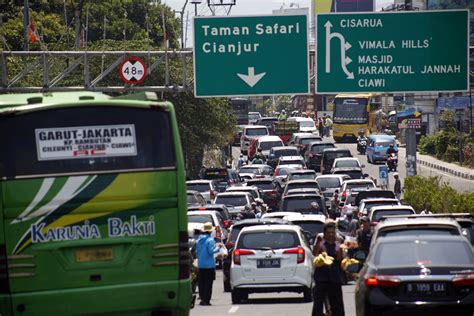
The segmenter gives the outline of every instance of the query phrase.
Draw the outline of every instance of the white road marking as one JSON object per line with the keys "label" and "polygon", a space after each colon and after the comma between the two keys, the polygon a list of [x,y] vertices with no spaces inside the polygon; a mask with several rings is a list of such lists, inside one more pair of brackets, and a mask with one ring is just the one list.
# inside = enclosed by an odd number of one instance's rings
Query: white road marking
{"label": "white road marking", "polygon": [[236,313],[239,308],[239,306],[232,306],[228,312],[230,314]]}

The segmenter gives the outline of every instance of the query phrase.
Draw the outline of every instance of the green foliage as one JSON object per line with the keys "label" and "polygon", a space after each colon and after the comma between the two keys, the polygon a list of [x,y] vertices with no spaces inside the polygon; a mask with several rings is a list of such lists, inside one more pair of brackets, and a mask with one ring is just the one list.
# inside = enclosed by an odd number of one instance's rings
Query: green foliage
{"label": "green foliage", "polygon": [[436,157],[439,159],[444,159],[444,157],[448,147],[448,143],[452,145],[457,143],[457,133],[455,129],[453,128],[445,128],[437,133],[436,138],[436,149],[435,147]]}
{"label": "green foliage", "polygon": [[444,159],[446,162],[450,162],[459,161],[459,150],[458,146],[450,144],[449,144],[444,155]]}
{"label": "green foliage", "polygon": [[434,135],[423,135],[420,139],[419,143],[418,148],[421,154],[435,155],[436,151],[436,136]]}
{"label": "green foliage", "polygon": [[454,127],[454,123],[455,113],[452,111],[447,110],[445,111],[444,111],[440,114],[439,119],[440,125],[442,129],[450,129]]}
{"label": "green foliage", "polygon": [[474,214],[474,192],[468,192],[460,193],[449,186],[449,183],[443,182],[440,177],[427,177],[416,176],[406,178],[404,182],[404,201],[413,206],[418,212],[424,209],[425,206],[428,202],[432,204],[432,209],[434,213],[439,213],[466,212]]}

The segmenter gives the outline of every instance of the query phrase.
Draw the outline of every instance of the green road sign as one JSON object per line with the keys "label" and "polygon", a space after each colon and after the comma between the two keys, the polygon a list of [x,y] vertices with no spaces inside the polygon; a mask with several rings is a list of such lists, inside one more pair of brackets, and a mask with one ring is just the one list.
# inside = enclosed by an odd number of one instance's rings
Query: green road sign
{"label": "green road sign", "polygon": [[439,11],[339,14],[317,14],[316,19],[317,54],[316,69],[317,73],[316,86],[316,93],[329,93],[388,92],[421,92],[464,91],[468,90],[469,80],[469,53],[468,10],[458,10],[454,11]]}
{"label": "green road sign", "polygon": [[269,16],[225,17],[195,17],[194,22],[194,89],[196,97],[289,94],[304,94],[309,93],[309,86],[308,19],[306,15],[273,15]]}

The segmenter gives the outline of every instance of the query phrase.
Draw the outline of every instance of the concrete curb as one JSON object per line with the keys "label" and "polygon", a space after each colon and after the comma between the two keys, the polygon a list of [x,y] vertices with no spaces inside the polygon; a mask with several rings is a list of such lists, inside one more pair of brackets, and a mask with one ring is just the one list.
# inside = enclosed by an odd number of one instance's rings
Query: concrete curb
{"label": "concrete curb", "polygon": [[435,169],[454,175],[454,176],[470,180],[474,180],[474,172],[466,172],[455,170],[455,169],[440,165],[417,158],[417,164],[423,165],[431,168]]}

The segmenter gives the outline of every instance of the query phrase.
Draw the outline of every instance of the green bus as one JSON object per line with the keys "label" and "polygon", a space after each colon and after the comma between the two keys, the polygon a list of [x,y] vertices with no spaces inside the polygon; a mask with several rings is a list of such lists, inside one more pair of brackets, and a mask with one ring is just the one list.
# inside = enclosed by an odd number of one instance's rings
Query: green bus
{"label": "green bus", "polygon": [[158,101],[154,93],[142,93],[114,98],[101,93],[85,92],[64,92],[66,93],[0,95],[0,315],[189,315],[192,299],[190,280],[190,263],[188,243],[185,174],[184,165],[175,113],[172,104]]}

